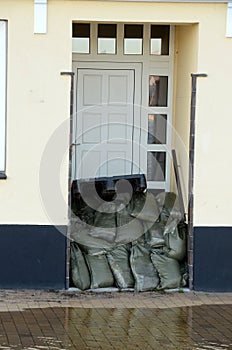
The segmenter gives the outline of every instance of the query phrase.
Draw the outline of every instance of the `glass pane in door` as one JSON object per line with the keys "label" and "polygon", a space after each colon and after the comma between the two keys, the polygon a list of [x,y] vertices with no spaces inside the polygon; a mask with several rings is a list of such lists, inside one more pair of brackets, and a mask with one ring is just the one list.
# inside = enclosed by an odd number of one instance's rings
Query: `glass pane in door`
{"label": "glass pane in door", "polygon": [[77,53],[84,53],[88,54],[90,51],[90,24],[88,23],[73,23],[72,26],[72,52]]}
{"label": "glass pane in door", "polygon": [[148,144],[166,144],[166,138],[167,120],[167,115],[163,114],[149,114],[148,117]]}
{"label": "glass pane in door", "polygon": [[143,25],[137,25],[127,24],[129,25],[124,25],[124,54],[130,54],[134,55],[139,54],[140,56],[143,52]]}
{"label": "glass pane in door", "polygon": [[162,76],[150,75],[149,78],[149,106],[152,107],[158,106],[162,106],[166,107],[167,106],[168,94],[168,77],[166,76]]}
{"label": "glass pane in door", "polygon": [[166,173],[166,169],[165,171],[166,165],[166,152],[148,152],[147,155],[147,177],[148,181],[165,181]]}
{"label": "glass pane in door", "polygon": [[117,29],[117,25],[115,24],[98,24],[98,54],[116,54],[116,45]]}
{"label": "glass pane in door", "polygon": [[170,30],[170,26],[168,25],[151,25],[151,29],[150,48],[150,54],[153,55],[169,55],[169,46]]}

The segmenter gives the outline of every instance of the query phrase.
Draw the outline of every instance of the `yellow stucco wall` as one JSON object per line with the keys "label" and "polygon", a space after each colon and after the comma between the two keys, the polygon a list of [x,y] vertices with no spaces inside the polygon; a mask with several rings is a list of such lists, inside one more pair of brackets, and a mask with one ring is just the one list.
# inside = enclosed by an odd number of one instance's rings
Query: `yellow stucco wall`
{"label": "yellow stucco wall", "polygon": [[[47,180],[42,189],[39,182],[41,159],[47,144],[57,127],[69,117],[69,96],[70,82],[69,78],[60,76],[61,71],[71,69],[71,45],[69,20],[61,13],[54,22],[54,16],[50,15],[48,35],[33,35],[33,14],[34,8],[33,1],[0,1],[0,18],[8,20],[8,40],[7,121],[7,152],[6,167],[7,181],[0,181],[0,219],[1,223],[36,223],[50,223],[62,224],[67,222],[67,209],[64,203],[57,204],[55,193],[51,187],[50,178],[59,147],[59,142],[57,142],[57,149],[49,150],[51,154],[50,169],[47,165]],[[54,202],[54,206],[57,210],[56,214],[50,212],[50,203],[47,209],[41,198],[41,189],[45,194],[50,192]],[[62,172],[61,190],[67,198],[67,171],[68,167],[66,158],[66,170]],[[65,148],[63,152],[67,151],[69,136],[69,131],[66,124],[63,131],[63,139],[60,140]],[[52,21],[56,28],[52,25]]]}
{"label": "yellow stucco wall", "polygon": [[198,80],[197,108],[196,131],[196,151],[195,174],[195,219],[194,221],[196,225],[213,225],[232,226],[232,218],[230,212],[230,203],[232,191],[230,184],[230,180],[232,169],[230,160],[232,147],[231,128],[231,86],[232,67],[231,63],[232,51],[232,39],[225,38],[225,22],[217,20],[220,18],[225,19],[226,14],[219,5],[216,21],[208,21],[211,15],[210,10],[207,17],[204,18],[200,26],[199,39],[199,48],[198,71],[207,73],[209,77]]}
{"label": "yellow stucco wall", "polygon": [[[190,119],[191,87],[191,73],[196,72],[197,70],[198,54],[198,46],[199,24],[190,24],[188,25],[177,25],[175,31],[175,35],[174,82],[173,124],[172,141],[173,147],[176,151],[181,184],[186,214],[188,209],[188,190],[189,168],[189,141]],[[173,177],[173,189],[175,190],[175,181]]]}
{"label": "yellow stucco wall", "polygon": [[[196,126],[195,204],[194,225],[232,225],[229,206],[230,188],[228,184],[231,168],[229,159],[230,143],[230,78],[232,74],[232,39],[225,39],[226,11],[226,4],[154,3],[134,3],[48,0],[48,33],[44,35],[33,35],[33,0],[17,1],[7,0],[0,2],[0,18],[8,20],[8,75],[7,150],[7,181],[0,181],[0,223],[66,224],[67,220],[68,168],[68,154],[69,130],[68,123],[70,78],[59,75],[61,71],[70,71],[72,66],[71,43],[71,20],[167,23],[177,25],[175,68],[176,85],[174,110],[175,114],[174,123],[182,142],[174,136],[173,143],[176,148],[183,167],[182,171],[183,177],[187,178],[187,164],[186,153],[181,151],[181,142],[188,147],[188,141],[190,85],[189,73],[193,70],[207,73],[209,77],[198,82]],[[63,196],[59,203],[55,187],[52,181],[55,168],[60,172],[59,189]],[[44,194],[53,201],[47,205],[43,203]],[[41,157],[42,161],[43,180],[41,185],[40,180]],[[56,168],[62,157],[62,167]],[[182,183],[186,194],[186,181]]]}

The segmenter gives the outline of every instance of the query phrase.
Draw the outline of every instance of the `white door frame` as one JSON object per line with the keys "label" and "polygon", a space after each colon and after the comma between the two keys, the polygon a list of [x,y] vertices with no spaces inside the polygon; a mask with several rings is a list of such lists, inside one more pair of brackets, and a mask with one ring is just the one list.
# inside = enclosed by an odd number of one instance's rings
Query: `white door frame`
{"label": "white door frame", "polygon": [[[141,72],[141,78],[136,79],[139,83],[140,90],[141,94],[140,99],[140,109],[141,121],[140,138],[141,142],[139,159],[142,172],[147,173],[147,155],[149,151],[154,152],[166,152],[166,176],[165,181],[147,181],[148,188],[170,191],[171,185],[171,164],[172,160],[170,155],[171,153],[173,133],[172,123],[173,105],[173,93],[174,85],[173,81],[174,71],[174,48],[175,26],[170,24],[170,38],[169,55],[163,56],[150,55],[150,26],[157,23],[139,23],[144,25],[143,51],[143,55],[125,55],[123,52],[123,27],[126,22],[117,22],[117,49],[115,55],[97,54],[97,28],[98,22],[86,21],[91,24],[90,33],[90,52],[87,54],[79,54],[74,52],[72,55],[73,61],[73,66],[81,64],[85,68],[89,63],[100,64],[104,65],[112,62],[118,65],[128,65],[131,67],[135,64]],[[149,97],[148,82],[149,75],[160,75],[168,76],[168,107],[148,107],[148,101]],[[166,144],[147,144],[148,120],[148,114],[167,114],[167,125]],[[109,23],[106,18],[104,23]],[[137,82],[135,87],[138,87]]]}
{"label": "white door frame", "polygon": [[76,173],[75,165],[76,159],[76,148],[79,146],[76,143],[76,131],[77,126],[76,124],[78,121],[76,117],[77,107],[77,78],[78,80],[77,71],[79,69],[96,69],[101,70],[105,69],[114,70],[134,70],[134,115],[133,138],[133,166],[132,173],[138,173],[137,167],[139,169],[141,165],[140,156],[141,152],[140,148],[141,140],[141,135],[140,131],[141,127],[141,115],[142,81],[142,64],[140,63],[103,62],[96,61],[88,62],[73,61],[73,72],[75,73],[74,80],[74,116],[73,121],[74,125],[73,131],[74,129],[72,144],[73,144],[72,163],[72,178],[73,180]]}

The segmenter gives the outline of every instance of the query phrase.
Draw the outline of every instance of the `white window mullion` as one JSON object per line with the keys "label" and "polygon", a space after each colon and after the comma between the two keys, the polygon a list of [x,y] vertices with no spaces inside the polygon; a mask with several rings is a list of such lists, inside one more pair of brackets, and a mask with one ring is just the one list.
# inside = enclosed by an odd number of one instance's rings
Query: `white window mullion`
{"label": "white window mullion", "polygon": [[6,21],[0,21],[0,78],[1,76],[0,83],[0,172],[5,172],[5,150],[6,130],[6,33],[7,35],[6,30],[7,25]]}

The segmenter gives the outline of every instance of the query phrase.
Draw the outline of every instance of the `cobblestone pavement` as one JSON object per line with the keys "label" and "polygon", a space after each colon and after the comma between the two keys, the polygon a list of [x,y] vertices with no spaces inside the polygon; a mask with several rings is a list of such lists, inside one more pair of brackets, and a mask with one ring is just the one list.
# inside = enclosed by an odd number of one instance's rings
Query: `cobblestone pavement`
{"label": "cobblestone pavement", "polygon": [[0,349],[22,349],[26,350],[47,349],[79,350],[86,349],[132,349],[180,349],[213,349],[217,350],[224,349],[232,349],[232,293],[211,294],[190,292],[180,293],[147,293],[122,292],[106,293],[52,292],[36,291],[0,291]]}

